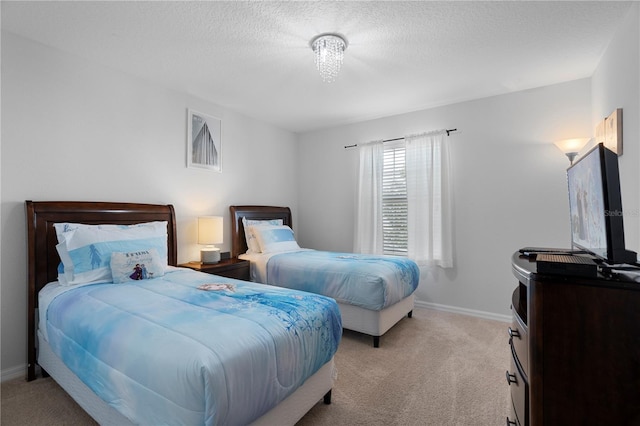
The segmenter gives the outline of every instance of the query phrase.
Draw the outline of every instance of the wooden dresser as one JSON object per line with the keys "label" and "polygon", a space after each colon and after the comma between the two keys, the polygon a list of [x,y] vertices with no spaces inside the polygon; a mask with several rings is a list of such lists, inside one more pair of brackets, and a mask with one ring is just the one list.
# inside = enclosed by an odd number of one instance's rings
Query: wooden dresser
{"label": "wooden dresser", "polygon": [[545,425],[640,425],[640,283],[613,278],[599,277],[595,279],[537,274],[535,261],[516,253],[512,257],[512,269],[518,283],[512,295],[512,323],[508,330],[511,364],[506,373],[506,380],[510,387],[512,402],[512,410],[506,425],[534,426]]}

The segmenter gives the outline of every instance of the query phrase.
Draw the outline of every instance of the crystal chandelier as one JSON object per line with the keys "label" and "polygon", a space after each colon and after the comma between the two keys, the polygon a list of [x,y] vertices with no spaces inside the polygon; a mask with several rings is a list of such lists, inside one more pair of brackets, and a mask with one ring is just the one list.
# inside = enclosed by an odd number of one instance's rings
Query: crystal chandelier
{"label": "crystal chandelier", "polygon": [[317,36],[311,40],[310,45],[315,54],[315,60],[316,66],[324,82],[331,83],[335,80],[342,65],[344,55],[344,51],[347,47],[347,42],[345,38],[340,35],[333,33],[326,33]]}

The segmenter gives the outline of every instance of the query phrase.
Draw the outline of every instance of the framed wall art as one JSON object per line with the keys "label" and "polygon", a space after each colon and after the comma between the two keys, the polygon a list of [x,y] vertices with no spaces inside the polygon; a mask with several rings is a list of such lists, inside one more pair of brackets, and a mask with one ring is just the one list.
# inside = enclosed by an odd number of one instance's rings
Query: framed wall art
{"label": "framed wall art", "polygon": [[623,152],[623,134],[622,109],[618,108],[598,123],[597,123],[595,131],[595,143],[603,143],[609,149],[621,156]]}
{"label": "framed wall art", "polygon": [[221,129],[221,120],[215,116],[208,115],[189,109],[188,114],[187,155],[187,167],[207,169],[218,172],[222,172]]}
{"label": "framed wall art", "polygon": [[604,122],[605,132],[605,138],[604,142],[606,147],[617,153],[620,157],[623,153],[623,149],[622,141],[623,143],[622,130],[622,109],[618,108],[609,115]]}

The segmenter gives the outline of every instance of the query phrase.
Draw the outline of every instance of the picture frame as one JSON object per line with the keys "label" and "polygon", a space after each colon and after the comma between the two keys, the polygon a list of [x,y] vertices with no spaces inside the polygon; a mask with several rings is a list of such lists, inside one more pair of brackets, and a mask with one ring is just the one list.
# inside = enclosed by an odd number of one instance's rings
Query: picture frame
{"label": "picture frame", "polygon": [[218,172],[222,172],[222,160],[221,119],[217,117],[199,112],[192,109],[188,109],[187,154],[187,167],[205,169]]}
{"label": "picture frame", "polygon": [[611,113],[604,121],[605,132],[605,138],[604,142],[605,146],[615,152],[620,156],[623,154],[623,148],[622,141],[623,143],[622,124],[622,109],[618,108]]}

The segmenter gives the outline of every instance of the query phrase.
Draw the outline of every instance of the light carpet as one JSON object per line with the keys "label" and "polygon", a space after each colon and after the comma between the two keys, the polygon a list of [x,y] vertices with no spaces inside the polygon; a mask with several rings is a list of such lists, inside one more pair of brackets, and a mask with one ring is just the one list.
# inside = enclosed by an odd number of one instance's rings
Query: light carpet
{"label": "light carpet", "polygon": [[[337,425],[492,425],[504,424],[510,409],[509,389],[504,378],[510,358],[506,323],[428,309],[414,309],[413,318],[404,318],[381,338],[379,348],[373,348],[371,337],[346,330],[335,358],[338,375],[332,394],[332,404],[326,405],[320,401],[296,426]],[[27,382],[19,378],[1,384],[1,422],[2,426],[21,425],[95,425],[93,420],[50,378]]]}

